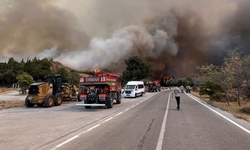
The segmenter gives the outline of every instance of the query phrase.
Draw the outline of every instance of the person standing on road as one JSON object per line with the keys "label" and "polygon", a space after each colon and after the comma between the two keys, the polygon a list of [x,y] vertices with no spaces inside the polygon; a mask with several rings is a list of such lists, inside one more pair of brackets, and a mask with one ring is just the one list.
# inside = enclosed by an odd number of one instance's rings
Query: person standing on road
{"label": "person standing on road", "polygon": [[179,88],[178,87],[174,87],[172,94],[172,98],[173,98],[173,94],[175,94],[175,98],[177,103],[177,109],[179,112],[180,106],[180,94],[181,92]]}

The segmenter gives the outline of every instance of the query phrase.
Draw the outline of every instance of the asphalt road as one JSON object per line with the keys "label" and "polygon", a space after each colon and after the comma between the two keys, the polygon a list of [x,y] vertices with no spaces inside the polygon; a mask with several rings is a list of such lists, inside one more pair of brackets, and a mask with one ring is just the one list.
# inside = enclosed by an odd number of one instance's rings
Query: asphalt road
{"label": "asphalt road", "polygon": [[107,109],[99,107],[87,110],[79,106],[75,106],[75,102],[66,102],[61,106],[48,109],[39,107],[29,109],[24,107],[0,111],[0,149],[58,149],[67,150],[71,149],[88,150],[183,150],[192,149],[203,150],[237,150],[246,150],[250,149],[250,123],[240,119],[235,118],[230,114],[191,98],[185,94],[181,94],[181,107],[180,111],[176,111],[176,101],[169,96],[170,91],[163,91],[159,93],[148,93],[142,97],[123,99],[122,104],[116,105],[111,109]]}

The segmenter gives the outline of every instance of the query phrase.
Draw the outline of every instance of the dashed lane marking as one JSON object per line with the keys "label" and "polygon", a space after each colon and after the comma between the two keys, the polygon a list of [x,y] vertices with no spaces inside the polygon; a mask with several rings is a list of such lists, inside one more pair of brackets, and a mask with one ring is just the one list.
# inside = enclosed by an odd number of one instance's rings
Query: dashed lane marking
{"label": "dashed lane marking", "polygon": [[108,122],[108,121],[113,119],[115,117],[111,117],[106,120],[103,122]]}
{"label": "dashed lane marking", "polygon": [[56,146],[58,148],[67,143],[79,137],[79,135],[77,135],[73,137],[62,143]]}
{"label": "dashed lane marking", "polygon": [[101,125],[99,124],[96,125],[88,129],[87,131],[89,131],[93,130],[93,129],[98,127],[99,126]]}
{"label": "dashed lane marking", "polygon": [[131,108],[128,108],[124,111],[127,111]]}
{"label": "dashed lane marking", "polygon": [[122,114],[124,112],[121,112],[117,114],[114,116],[118,116]]}

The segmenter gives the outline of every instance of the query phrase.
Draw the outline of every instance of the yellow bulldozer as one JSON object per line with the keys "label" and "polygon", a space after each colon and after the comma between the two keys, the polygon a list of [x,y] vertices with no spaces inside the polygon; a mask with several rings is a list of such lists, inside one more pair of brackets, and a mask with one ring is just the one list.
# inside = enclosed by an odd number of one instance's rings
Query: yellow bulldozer
{"label": "yellow bulldozer", "polygon": [[32,107],[35,105],[47,107],[57,106],[61,105],[62,101],[61,86],[62,88],[62,79],[61,75],[56,74],[54,75],[47,75],[46,78],[46,82],[40,82],[34,83],[30,85],[28,95],[25,100],[25,105],[28,107]]}
{"label": "yellow bulldozer", "polygon": [[63,84],[62,85],[62,96],[63,100],[77,100],[77,87],[74,85],[72,85],[65,83]]}

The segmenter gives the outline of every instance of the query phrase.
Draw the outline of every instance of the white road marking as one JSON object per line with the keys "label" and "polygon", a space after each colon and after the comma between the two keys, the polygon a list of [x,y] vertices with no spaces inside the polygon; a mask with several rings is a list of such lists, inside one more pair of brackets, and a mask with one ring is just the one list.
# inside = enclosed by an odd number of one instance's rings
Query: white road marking
{"label": "white road marking", "polygon": [[117,114],[114,116],[118,116],[122,114],[124,112],[121,112]]}
{"label": "white road marking", "polygon": [[124,111],[127,111],[131,108],[128,108]]}
{"label": "white road marking", "polygon": [[243,130],[249,134],[250,134],[250,131],[247,129],[238,124],[230,119],[226,117],[220,113],[213,109],[207,105],[203,103],[198,99],[192,95],[186,94],[187,95],[191,98],[198,102],[199,103],[215,113],[225,119],[233,124]]}
{"label": "white road marking", "polygon": [[105,122],[106,122],[113,119],[113,117],[110,117],[110,118],[104,121]]}
{"label": "white road marking", "polygon": [[168,102],[167,105],[166,110],[162,124],[160,133],[159,138],[157,144],[156,150],[162,150],[163,143],[165,131],[166,126],[167,118],[169,107],[170,97],[171,93],[170,93],[168,98]]}
{"label": "white road marking", "polygon": [[99,124],[96,125],[88,129],[87,131],[89,131],[93,130],[93,129],[98,127],[99,126],[101,125]]}
{"label": "white road marking", "polygon": [[73,137],[62,143],[56,146],[58,148],[67,143],[79,137],[79,135],[77,135]]}

